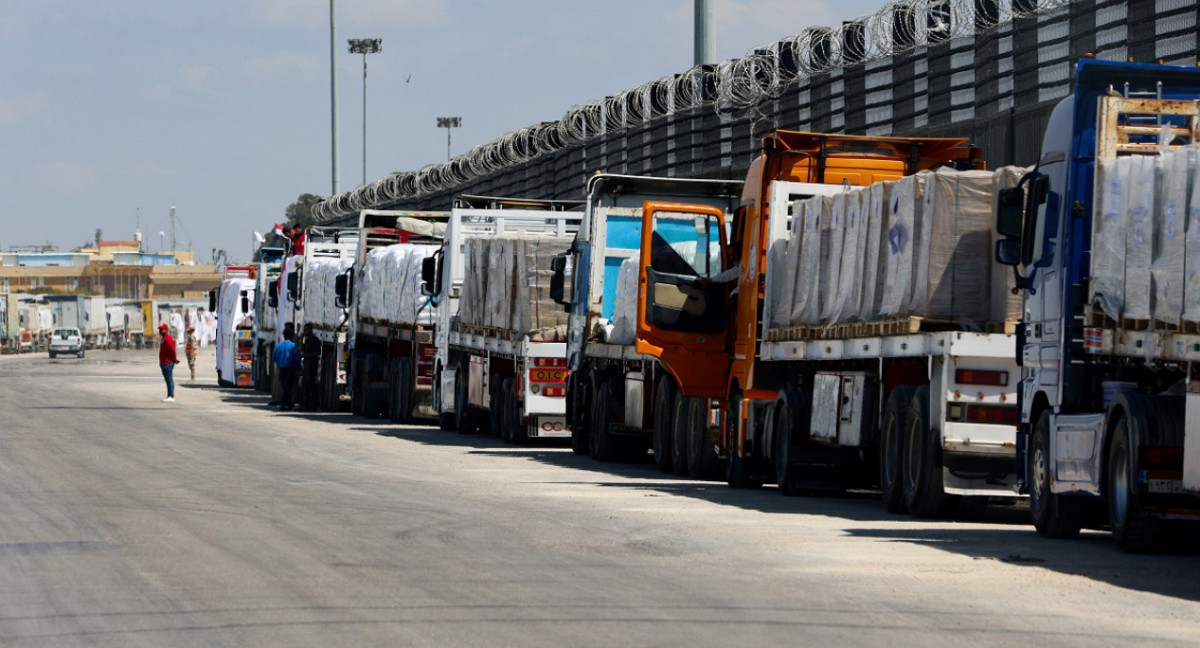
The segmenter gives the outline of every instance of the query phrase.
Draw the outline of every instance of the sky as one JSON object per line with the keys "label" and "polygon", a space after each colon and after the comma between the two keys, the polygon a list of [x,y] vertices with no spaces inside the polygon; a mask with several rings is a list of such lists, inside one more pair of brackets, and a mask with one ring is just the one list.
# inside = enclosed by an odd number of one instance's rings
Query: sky
{"label": "sky", "polygon": [[[132,240],[140,227],[147,252],[171,248],[170,211],[176,207],[175,248],[193,251],[198,262],[209,263],[220,249],[233,261],[249,259],[256,231],[267,233],[301,193],[332,194],[330,0],[5,0],[0,17],[0,248],[50,244],[65,252],[92,242],[99,228],[103,240]],[[694,0],[336,0],[339,192],[363,183],[363,56],[348,53],[348,38],[381,38],[382,52],[368,55],[366,181],[446,161],[446,129],[437,127],[437,117],[459,116],[463,124],[450,132],[453,156],[520,128],[561,118],[569,109],[692,67]],[[879,11],[885,0],[714,0],[717,59],[733,59],[809,27],[830,26]]]}

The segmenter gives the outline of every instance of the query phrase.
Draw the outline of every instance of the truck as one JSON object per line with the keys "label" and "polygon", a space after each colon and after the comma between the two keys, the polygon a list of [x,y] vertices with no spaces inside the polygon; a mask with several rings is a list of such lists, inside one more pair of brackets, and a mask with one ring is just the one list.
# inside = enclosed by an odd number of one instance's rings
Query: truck
{"label": "truck", "polygon": [[1015,474],[1015,371],[1012,302],[993,298],[993,268],[990,262],[992,175],[979,171],[981,152],[960,139],[867,137],[777,131],[764,138],[763,153],[752,162],[731,221],[727,210],[707,205],[647,202],[643,207],[637,276],[636,350],[653,357],[668,373],[652,407],[664,413],[656,427],[654,445],[659,466],[697,478],[723,473],[732,488],[758,487],[772,480],[783,494],[878,486],[888,511],[927,517],[980,511],[992,496],[1011,497]]}
{"label": "truck", "polygon": [[1198,285],[1200,214],[1200,72],[1197,68],[1084,59],[1078,63],[1073,92],[1056,106],[1049,118],[1037,167],[998,197],[996,260],[1014,268],[1015,286],[1023,301],[1016,356],[1021,366],[1018,394],[1019,485],[1029,496],[1032,521],[1039,534],[1048,538],[1074,538],[1082,528],[1108,528],[1119,551],[1151,551],[1163,546],[1176,525],[1200,518],[1200,383],[1194,365],[1200,358],[1200,296]]}
{"label": "truck", "polygon": [[415,416],[432,417],[433,365],[436,352],[432,333],[435,320],[431,301],[421,290],[423,261],[442,246],[449,212],[362,210],[359,215],[358,244],[353,266],[336,279],[335,288],[337,305],[348,309],[347,346],[351,359],[349,375],[351,408],[356,414],[372,417],[386,415],[394,422],[408,422]]}
{"label": "truck", "polygon": [[[645,204],[684,203],[706,206],[731,216],[741,198],[741,181],[641,177],[599,173],[588,180],[584,220],[570,249],[556,258],[554,264],[554,298],[569,310],[567,333],[567,417],[574,452],[603,461],[642,458],[651,447],[658,465],[672,471],[670,448],[662,445],[663,435],[654,432],[669,423],[675,401],[675,381],[656,357],[637,348],[633,325],[637,308],[637,270],[642,230],[642,211]],[[704,237],[714,233],[702,227]],[[678,466],[687,468],[685,459]]]}
{"label": "truck", "polygon": [[254,343],[254,305],[256,301],[256,266],[226,266],[221,285],[210,293],[209,312],[216,314],[216,370],[219,387],[253,387]]}
{"label": "truck", "polygon": [[579,201],[552,201],[460,195],[455,201],[447,227],[444,246],[422,265],[422,278],[436,306],[433,397],[440,427],[466,433],[486,432],[516,445],[535,439],[571,437],[565,418],[567,312],[549,298],[553,259],[570,246],[582,218]]}
{"label": "truck", "polygon": [[[329,411],[340,410],[347,397],[347,309],[337,303],[335,291],[337,279],[352,265],[358,244],[358,230],[354,228],[328,228],[310,227],[306,232],[306,242],[303,254],[287,257],[281,266],[275,338],[277,343],[282,341],[285,328],[291,324],[298,342],[305,324],[311,324],[315,335],[321,342],[321,353],[318,372],[319,398],[322,409]],[[278,388],[278,379],[273,382]]]}
{"label": "truck", "polygon": [[253,332],[254,358],[252,369],[252,382],[257,391],[271,391],[274,375],[274,365],[271,360],[276,339],[276,323],[278,311],[279,278],[285,250],[279,247],[262,247],[259,251],[259,260],[256,266],[255,279],[255,293],[256,298],[253,302],[254,318]]}
{"label": "truck", "polygon": [[108,316],[105,304],[105,298],[79,295],[46,295],[45,299],[50,305],[54,314],[54,328],[76,328],[80,330],[85,340],[85,347],[90,349],[105,348],[109,345],[109,331]]}

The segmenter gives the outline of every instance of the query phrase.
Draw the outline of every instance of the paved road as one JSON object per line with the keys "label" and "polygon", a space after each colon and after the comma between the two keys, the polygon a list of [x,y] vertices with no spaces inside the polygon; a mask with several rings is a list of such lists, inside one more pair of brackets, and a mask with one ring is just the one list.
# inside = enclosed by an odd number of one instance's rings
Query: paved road
{"label": "paved road", "polygon": [[28,356],[0,358],[0,646],[1006,646],[1028,642],[1052,646],[1192,646],[1200,643],[1200,555],[1124,556],[1100,533],[1069,542],[1042,542],[1016,510],[1003,511],[979,523],[919,523],[886,513],[869,497],[785,499],[772,490],[734,492],[719,484],[665,478],[651,466],[600,465],[560,447],[511,448],[483,438],[327,415],[271,412],[261,394],[215,387],[211,354],[203,357],[200,384],[180,386],[176,404],[159,403],[163,390],[153,351],[95,352],[83,360]]}

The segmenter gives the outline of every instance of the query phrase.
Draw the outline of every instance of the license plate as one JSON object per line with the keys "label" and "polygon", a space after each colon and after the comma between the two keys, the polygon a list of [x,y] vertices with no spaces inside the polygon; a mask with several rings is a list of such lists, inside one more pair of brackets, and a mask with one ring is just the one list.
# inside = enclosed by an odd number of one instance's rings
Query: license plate
{"label": "license plate", "polygon": [[540,417],[535,428],[537,437],[571,437],[571,431],[563,417]]}
{"label": "license plate", "polygon": [[1148,479],[1147,484],[1149,492],[1153,493],[1168,494],[1181,493],[1185,492],[1181,480],[1159,479]]}

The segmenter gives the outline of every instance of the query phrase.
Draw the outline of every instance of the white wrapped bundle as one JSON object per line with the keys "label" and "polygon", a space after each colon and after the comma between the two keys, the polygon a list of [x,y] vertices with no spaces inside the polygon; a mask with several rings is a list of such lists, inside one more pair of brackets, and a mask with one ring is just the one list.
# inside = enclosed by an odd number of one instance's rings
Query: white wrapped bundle
{"label": "white wrapped bundle", "polygon": [[353,264],[353,259],[346,257],[311,257],[303,273],[304,289],[304,314],[306,322],[321,330],[334,330],[341,324],[344,316],[344,310],[335,305],[335,278]]}
{"label": "white wrapped bundle", "polygon": [[810,325],[820,323],[823,305],[822,300],[826,292],[825,287],[828,283],[829,266],[828,257],[832,228],[832,200],[826,197],[819,196],[805,200],[802,208],[804,220],[803,238],[801,242],[801,260],[795,286],[796,296],[793,308],[793,322],[797,325]]}
{"label": "white wrapped bundle", "polygon": [[429,325],[433,323],[433,310],[428,304],[429,298],[422,293],[421,271],[424,259],[430,256],[437,250],[439,246],[429,245],[401,244],[408,247],[403,265],[397,269],[395,286],[397,310],[398,322],[408,325]]}
{"label": "white wrapped bundle", "polygon": [[1159,162],[1161,173],[1159,202],[1160,212],[1155,220],[1153,254],[1150,272],[1154,295],[1153,316],[1157,321],[1178,326],[1183,310],[1183,299],[1185,248],[1185,227],[1188,205],[1189,160],[1190,153],[1189,149],[1179,149],[1162,156]]}
{"label": "white wrapped bundle", "polygon": [[1154,226],[1155,187],[1157,156],[1140,156],[1125,157],[1130,163],[1128,225],[1125,243],[1125,298],[1123,314],[1126,318],[1139,319],[1149,319],[1151,314],[1151,304],[1152,286],[1150,269],[1154,242],[1153,230]]}
{"label": "white wrapped bundle", "polygon": [[856,319],[860,308],[862,271],[866,238],[862,231],[863,219],[861,209],[863,189],[854,189],[838,196],[844,203],[843,221],[844,227],[841,249],[840,267],[837,286],[831,298],[834,304],[828,323],[838,323]]}
{"label": "white wrapped bundle", "polygon": [[870,186],[862,198],[863,216],[865,220],[862,238],[864,263],[862,268],[859,319],[863,321],[870,321],[878,318],[883,295],[884,269],[883,264],[886,257],[887,241],[884,233],[890,188],[895,183],[881,182]]}
{"label": "white wrapped bundle", "polygon": [[1092,260],[1092,283],[1093,299],[1110,318],[1118,319],[1124,307],[1125,261],[1125,242],[1128,219],[1128,182],[1131,165],[1128,158],[1101,159],[1097,167],[1095,217],[1093,225]]}
{"label": "white wrapped bundle", "polygon": [[298,255],[289,257],[284,261],[283,268],[280,277],[276,279],[278,290],[278,297],[276,318],[275,341],[277,343],[283,340],[282,334],[287,325],[293,322],[295,303],[289,299],[288,294],[286,277],[295,271],[303,257]]}
{"label": "white wrapped bundle", "polygon": [[637,286],[639,271],[640,254],[636,254],[622,261],[619,271],[617,288],[612,321],[613,326],[608,338],[609,343],[620,345],[631,345],[635,342],[637,309]]}
{"label": "white wrapped bundle", "polygon": [[928,176],[925,188],[925,217],[922,221],[921,238],[929,249],[917,259],[919,283],[915,292],[913,312],[918,315],[946,320],[974,322],[986,322],[991,317],[991,303],[988,295],[994,263],[991,253],[991,239],[995,221],[992,197],[994,173],[985,171],[960,171],[944,168]]}
{"label": "white wrapped bundle", "polygon": [[514,260],[512,256],[513,243],[511,237],[497,237],[491,240],[488,256],[485,260],[487,271],[485,282],[485,314],[483,325],[492,328],[508,328],[510,324],[510,314],[512,294],[512,265]]}
{"label": "white wrapped bundle", "polygon": [[914,269],[911,300],[909,304],[909,312],[921,315],[928,298],[930,248],[932,239],[932,220],[934,194],[932,190],[930,174],[924,174],[925,184],[915,212],[913,237],[913,265]]}
{"label": "white wrapped bundle", "polygon": [[795,201],[788,206],[791,214],[787,236],[772,243],[769,252],[768,267],[773,269],[771,280],[771,309],[769,323],[772,328],[783,328],[793,325],[792,312],[797,278],[800,262],[800,247],[803,236],[803,201]]}
{"label": "white wrapped bundle", "polygon": [[884,317],[907,315],[912,300],[914,279],[914,254],[917,220],[923,210],[923,201],[925,173],[899,179],[892,188],[886,222],[887,253],[884,264],[885,270],[884,292],[879,314]]}
{"label": "white wrapped bundle", "polygon": [[842,259],[845,253],[844,242],[846,228],[847,202],[845,193],[839,193],[823,201],[823,210],[828,208],[831,212],[827,237],[822,240],[823,274],[820,284],[820,323],[835,323],[840,313],[840,307],[843,296],[839,293]]}
{"label": "white wrapped bundle", "polygon": [[1185,251],[1183,319],[1189,322],[1200,322],[1200,148],[1192,146],[1187,148],[1188,166],[1192,190],[1187,209],[1187,219]]}

